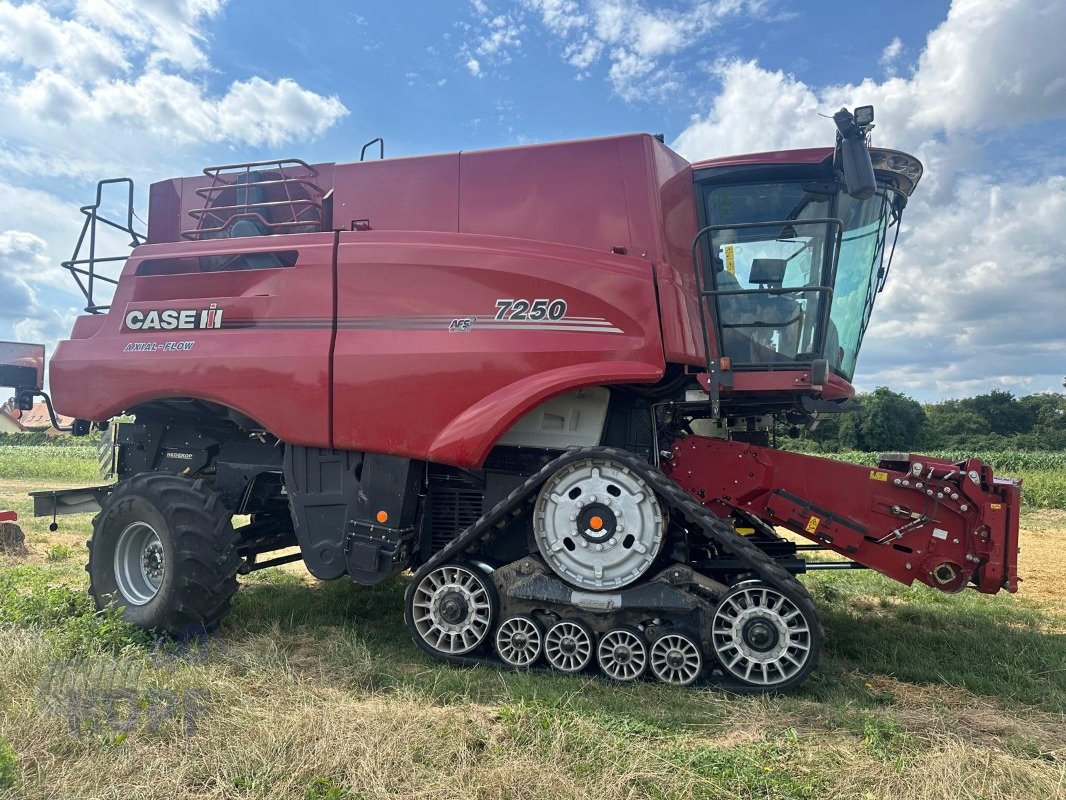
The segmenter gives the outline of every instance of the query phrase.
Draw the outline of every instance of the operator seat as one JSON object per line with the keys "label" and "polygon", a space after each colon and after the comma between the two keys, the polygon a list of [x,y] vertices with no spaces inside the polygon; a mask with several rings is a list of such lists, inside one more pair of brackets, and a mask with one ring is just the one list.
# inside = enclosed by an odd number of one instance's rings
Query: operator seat
{"label": "operator seat", "polygon": [[[795,300],[785,295],[769,294],[719,295],[720,325],[722,332],[724,353],[738,363],[774,363],[793,360],[797,350],[803,315],[802,306]],[[717,290],[723,291],[740,290],[744,288],[734,274],[726,270],[717,257],[714,261]],[[773,331],[779,332],[777,349],[772,346]]]}

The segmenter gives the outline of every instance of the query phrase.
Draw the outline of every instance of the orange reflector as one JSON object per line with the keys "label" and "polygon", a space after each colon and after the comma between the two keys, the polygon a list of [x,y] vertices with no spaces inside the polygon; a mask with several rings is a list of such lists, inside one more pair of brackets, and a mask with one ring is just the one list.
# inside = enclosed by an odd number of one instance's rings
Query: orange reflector
{"label": "orange reflector", "polygon": [[376,515],[377,522],[382,523],[382,524],[387,522],[389,518],[388,513],[384,510],[379,510]]}
{"label": "orange reflector", "polygon": [[589,522],[590,526],[593,530],[600,530],[603,526],[603,521],[601,517],[597,516],[592,516]]}

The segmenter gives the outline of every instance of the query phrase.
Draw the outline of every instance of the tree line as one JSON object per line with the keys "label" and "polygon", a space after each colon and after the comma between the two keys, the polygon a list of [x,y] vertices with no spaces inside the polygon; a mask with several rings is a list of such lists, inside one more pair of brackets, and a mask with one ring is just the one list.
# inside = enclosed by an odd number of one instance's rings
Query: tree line
{"label": "tree line", "polygon": [[967,398],[923,404],[907,396],[880,386],[874,392],[858,394],[848,405],[854,410],[844,414],[823,415],[814,430],[807,432],[792,443],[801,448],[830,452],[849,450],[874,451],[942,450],[975,451],[1000,450],[1066,451],[1066,394],[1047,392],[1018,397],[1008,391],[997,390]]}

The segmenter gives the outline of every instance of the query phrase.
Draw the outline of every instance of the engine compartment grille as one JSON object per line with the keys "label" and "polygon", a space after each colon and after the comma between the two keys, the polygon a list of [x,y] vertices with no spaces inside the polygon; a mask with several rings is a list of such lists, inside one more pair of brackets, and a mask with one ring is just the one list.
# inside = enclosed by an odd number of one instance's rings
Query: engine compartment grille
{"label": "engine compartment grille", "polygon": [[472,525],[482,514],[484,490],[472,487],[430,484],[427,497],[431,552],[435,554],[450,542],[461,532]]}

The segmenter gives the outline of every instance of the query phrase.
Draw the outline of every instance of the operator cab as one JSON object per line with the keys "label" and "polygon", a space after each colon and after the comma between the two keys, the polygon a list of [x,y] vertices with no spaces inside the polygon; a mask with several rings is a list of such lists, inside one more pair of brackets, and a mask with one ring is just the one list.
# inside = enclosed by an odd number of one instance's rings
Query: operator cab
{"label": "operator cab", "polygon": [[869,151],[873,173],[864,187],[851,184],[844,173],[839,147],[756,154],[701,162],[693,166],[700,231],[692,252],[703,301],[704,322],[712,381],[723,358],[732,372],[829,371],[838,379],[829,378],[849,394],[857,357],[877,293],[884,285],[902,212],[923,171],[917,159],[896,151],[876,149]]}

